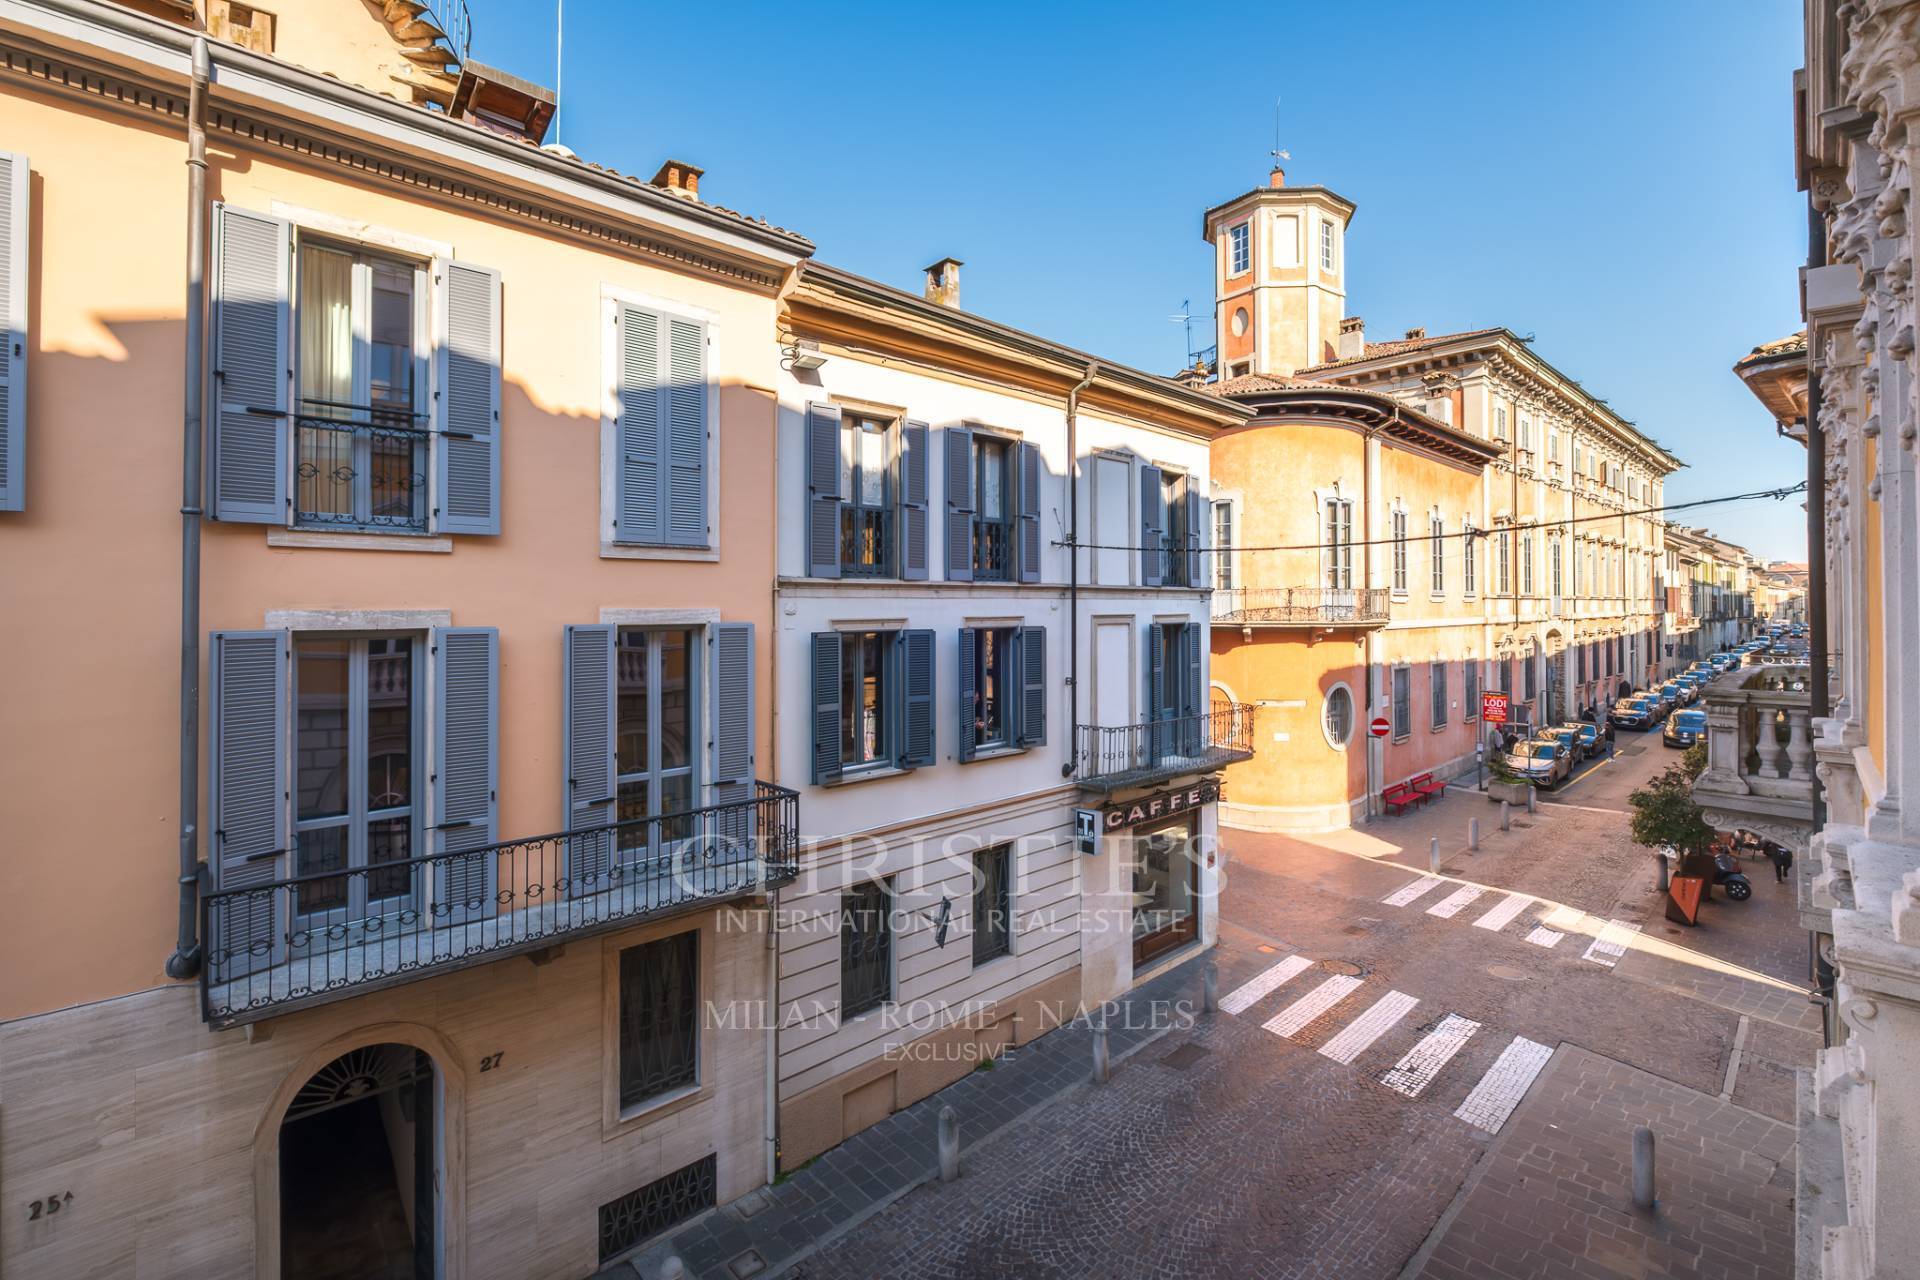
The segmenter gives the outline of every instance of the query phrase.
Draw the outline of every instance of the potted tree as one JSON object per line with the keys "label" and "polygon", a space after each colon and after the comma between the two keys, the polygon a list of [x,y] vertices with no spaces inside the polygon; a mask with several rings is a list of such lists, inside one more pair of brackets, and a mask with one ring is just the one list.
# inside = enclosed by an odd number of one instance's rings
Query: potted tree
{"label": "potted tree", "polygon": [[1716,834],[1692,794],[1693,784],[1706,765],[1706,747],[1703,741],[1688,749],[1677,764],[1668,768],[1628,796],[1632,809],[1631,836],[1635,843],[1654,850],[1662,861],[1662,888],[1666,884],[1665,850],[1675,851],[1679,857],[1678,874],[1705,876],[1705,883],[1711,885],[1713,873],[1710,846]]}
{"label": "potted tree", "polygon": [[1488,755],[1487,764],[1489,779],[1486,792],[1491,802],[1507,801],[1517,805],[1525,805],[1531,783],[1514,773],[1507,765],[1505,751],[1495,746]]}

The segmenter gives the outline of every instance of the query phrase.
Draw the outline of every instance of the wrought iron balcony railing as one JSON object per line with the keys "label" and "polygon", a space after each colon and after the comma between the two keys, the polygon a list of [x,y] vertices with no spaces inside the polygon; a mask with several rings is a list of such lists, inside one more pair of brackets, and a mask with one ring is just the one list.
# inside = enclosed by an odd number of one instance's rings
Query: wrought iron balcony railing
{"label": "wrought iron balcony railing", "polygon": [[1239,588],[1215,591],[1212,596],[1211,617],[1216,624],[1239,626],[1384,626],[1390,619],[1390,592],[1384,589],[1308,587],[1287,588]]}
{"label": "wrought iron balcony railing", "polygon": [[1209,772],[1252,757],[1254,707],[1245,704],[1217,703],[1206,713],[1153,718],[1139,724],[1120,726],[1076,725],[1076,780],[1085,788],[1108,791],[1192,773]]}
{"label": "wrought iron balcony railing", "polygon": [[1011,526],[1002,521],[976,516],[973,521],[973,576],[975,581],[1011,581],[1013,577],[1013,540]]}
{"label": "wrought iron balcony railing", "polygon": [[893,509],[849,506],[843,508],[842,525],[841,572],[843,577],[897,577],[895,563],[895,523]]}
{"label": "wrought iron balcony railing", "polygon": [[571,938],[714,904],[789,882],[798,874],[797,792],[756,781],[751,797],[682,812],[443,853],[282,878],[202,893],[201,928],[207,955],[201,973],[202,1016],[214,1027],[230,1026],[555,945]]}
{"label": "wrought iron balcony railing", "polygon": [[309,401],[294,421],[295,451],[294,517],[297,525],[420,533],[427,530],[427,475],[431,435],[424,415],[382,407],[366,408]]}

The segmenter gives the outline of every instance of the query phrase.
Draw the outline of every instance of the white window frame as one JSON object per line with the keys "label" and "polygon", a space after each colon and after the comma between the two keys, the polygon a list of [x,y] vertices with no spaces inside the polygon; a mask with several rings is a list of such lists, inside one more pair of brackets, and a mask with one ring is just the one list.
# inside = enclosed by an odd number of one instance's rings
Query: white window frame
{"label": "white window frame", "polygon": [[1227,275],[1230,279],[1251,271],[1251,225],[1247,220],[1228,228],[1228,264]]}
{"label": "white window frame", "polygon": [[[1333,750],[1345,753],[1359,729],[1359,702],[1347,682],[1334,682],[1323,695],[1320,718],[1320,727],[1324,738]],[[1349,722],[1346,736],[1342,739],[1336,739],[1329,724],[1328,712],[1336,692],[1344,694],[1347,701]]]}
{"label": "white window frame", "polygon": [[1407,511],[1396,502],[1390,514],[1390,532],[1392,548],[1391,570],[1392,594],[1396,597],[1404,597],[1408,594],[1409,566]]}
{"label": "white window frame", "polygon": [[1330,274],[1337,270],[1336,229],[1332,220],[1322,218],[1321,223],[1320,263],[1322,272]]}
{"label": "white window frame", "polygon": [[1444,551],[1446,543],[1444,519],[1436,509],[1429,516],[1430,594],[1435,600],[1445,596],[1445,574]]}

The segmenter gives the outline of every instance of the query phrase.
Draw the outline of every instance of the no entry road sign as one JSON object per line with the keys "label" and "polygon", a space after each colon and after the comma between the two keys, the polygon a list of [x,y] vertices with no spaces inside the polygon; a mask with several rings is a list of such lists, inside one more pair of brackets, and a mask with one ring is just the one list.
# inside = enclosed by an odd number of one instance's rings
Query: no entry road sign
{"label": "no entry road sign", "polygon": [[1387,737],[1390,731],[1390,723],[1386,717],[1375,717],[1370,724],[1370,734],[1375,737]]}

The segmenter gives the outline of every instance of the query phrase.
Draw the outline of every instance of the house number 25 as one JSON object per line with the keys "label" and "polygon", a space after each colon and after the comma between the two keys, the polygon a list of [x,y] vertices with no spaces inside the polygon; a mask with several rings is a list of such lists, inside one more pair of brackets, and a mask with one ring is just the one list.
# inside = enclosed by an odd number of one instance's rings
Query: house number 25
{"label": "house number 25", "polygon": [[70,1204],[74,1197],[71,1191],[31,1201],[29,1207],[29,1221],[36,1220],[54,1215]]}

